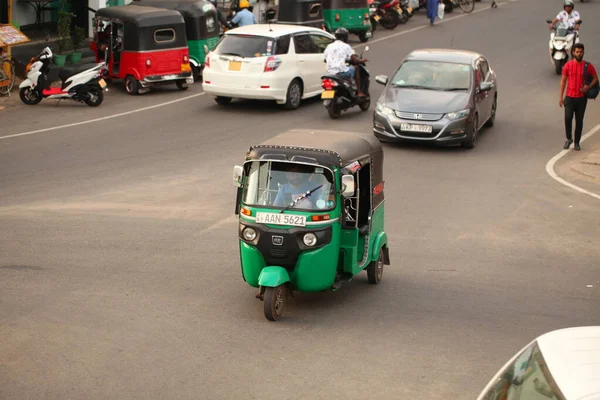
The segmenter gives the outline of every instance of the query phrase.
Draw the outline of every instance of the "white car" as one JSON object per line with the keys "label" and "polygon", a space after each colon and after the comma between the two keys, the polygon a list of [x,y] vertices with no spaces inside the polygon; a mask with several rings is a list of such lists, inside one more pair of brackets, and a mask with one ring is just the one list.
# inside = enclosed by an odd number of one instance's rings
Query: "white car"
{"label": "white car", "polygon": [[299,107],[301,100],[319,95],[323,91],[321,77],[326,74],[326,65],[323,53],[326,47],[335,40],[334,36],[318,28],[280,24],[255,24],[227,31],[213,50],[206,57],[203,73],[203,88],[206,93],[215,96],[218,104],[225,105],[230,103],[233,98],[267,100],[273,100],[289,109],[295,109]]}
{"label": "white car", "polygon": [[600,326],[590,326],[562,329],[549,332],[538,337],[513,357],[496,375],[488,384],[479,396],[477,400],[596,400],[600,399]]}

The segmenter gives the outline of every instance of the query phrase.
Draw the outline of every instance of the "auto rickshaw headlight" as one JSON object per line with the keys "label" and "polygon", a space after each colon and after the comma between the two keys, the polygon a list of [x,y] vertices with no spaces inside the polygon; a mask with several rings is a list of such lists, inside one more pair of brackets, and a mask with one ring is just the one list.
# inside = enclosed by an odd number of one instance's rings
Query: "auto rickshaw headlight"
{"label": "auto rickshaw headlight", "polygon": [[257,236],[257,235],[256,231],[252,228],[250,227],[246,227],[243,231],[243,236],[245,240],[250,241],[250,242],[255,240]]}
{"label": "auto rickshaw headlight", "polygon": [[306,246],[311,247],[315,246],[317,242],[317,238],[315,234],[313,233],[308,233],[304,235],[303,240],[303,241]]}

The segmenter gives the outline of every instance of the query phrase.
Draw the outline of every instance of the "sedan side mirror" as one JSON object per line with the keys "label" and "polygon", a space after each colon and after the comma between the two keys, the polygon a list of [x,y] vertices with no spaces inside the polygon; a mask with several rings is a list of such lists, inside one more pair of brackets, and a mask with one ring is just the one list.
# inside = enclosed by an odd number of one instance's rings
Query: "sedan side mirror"
{"label": "sedan side mirror", "polygon": [[480,85],[480,91],[485,92],[486,92],[490,90],[494,87],[494,84],[490,82],[482,82]]}
{"label": "sedan side mirror", "polygon": [[385,85],[388,83],[388,77],[384,75],[378,75],[375,77],[375,81],[380,84]]}
{"label": "sedan side mirror", "polygon": [[341,193],[343,197],[349,197],[354,195],[355,191],[355,183],[353,175],[343,175],[342,178],[342,193]]}
{"label": "sedan side mirror", "polygon": [[242,184],[243,168],[242,166],[236,165],[233,169],[233,185],[239,188]]}

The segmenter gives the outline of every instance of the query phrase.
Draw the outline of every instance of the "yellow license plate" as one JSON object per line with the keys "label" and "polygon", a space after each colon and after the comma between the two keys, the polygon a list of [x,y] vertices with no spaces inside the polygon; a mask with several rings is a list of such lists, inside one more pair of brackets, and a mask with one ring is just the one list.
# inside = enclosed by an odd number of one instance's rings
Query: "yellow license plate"
{"label": "yellow license plate", "polygon": [[242,63],[243,62],[237,61],[229,61],[228,68],[229,71],[241,71]]}
{"label": "yellow license plate", "polygon": [[330,99],[334,98],[335,94],[335,91],[331,90],[325,90],[322,94],[321,98],[324,99]]}
{"label": "yellow license plate", "polygon": [[98,82],[99,85],[103,90],[107,85],[104,79],[100,79]]}
{"label": "yellow license plate", "polygon": [[188,62],[188,64],[181,64],[181,71],[186,71],[184,72],[191,71],[191,66]]}
{"label": "yellow license plate", "polygon": [[377,15],[375,15],[374,18],[375,21],[379,21],[381,17]]}

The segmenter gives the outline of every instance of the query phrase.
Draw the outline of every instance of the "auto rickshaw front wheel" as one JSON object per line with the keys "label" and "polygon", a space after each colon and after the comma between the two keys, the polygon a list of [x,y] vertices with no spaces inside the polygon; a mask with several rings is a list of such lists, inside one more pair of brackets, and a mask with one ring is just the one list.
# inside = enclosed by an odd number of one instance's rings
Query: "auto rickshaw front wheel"
{"label": "auto rickshaw front wheel", "polygon": [[369,284],[379,284],[382,278],[384,266],[384,253],[383,248],[379,250],[379,255],[377,260],[371,262],[367,268],[367,272],[368,280]]}
{"label": "auto rickshaw front wheel", "polygon": [[286,293],[286,285],[280,285],[275,287],[266,287],[263,298],[264,304],[264,313],[266,318],[271,321],[275,321],[282,316],[285,301]]}

